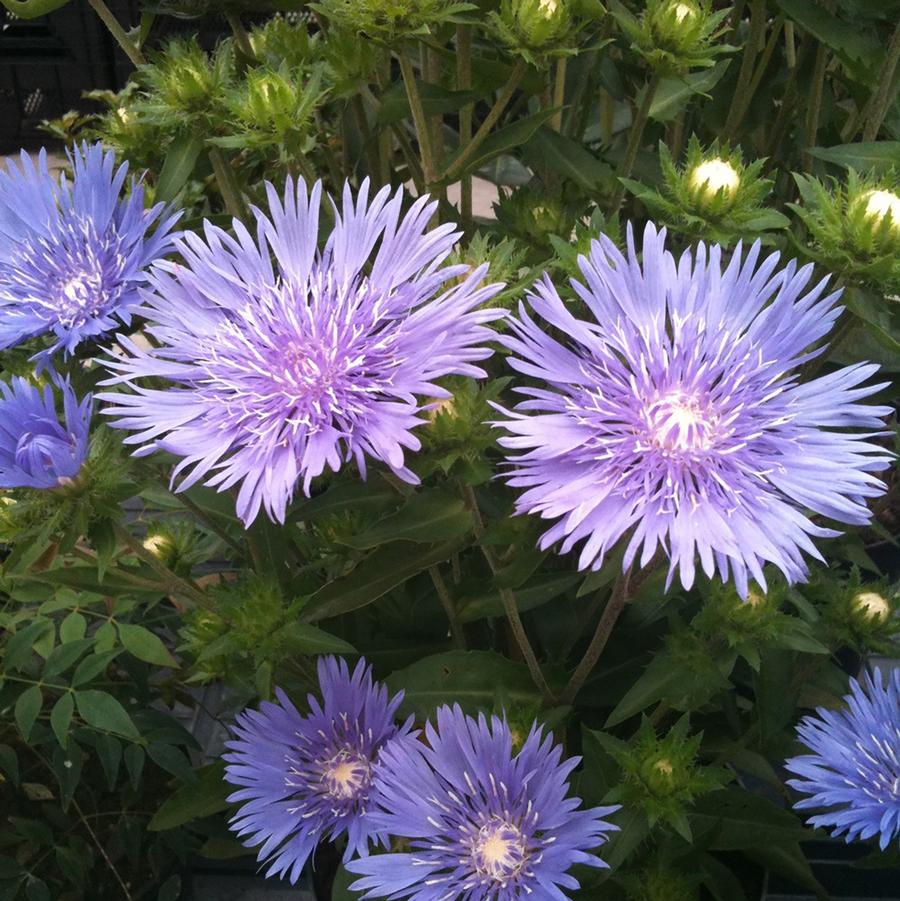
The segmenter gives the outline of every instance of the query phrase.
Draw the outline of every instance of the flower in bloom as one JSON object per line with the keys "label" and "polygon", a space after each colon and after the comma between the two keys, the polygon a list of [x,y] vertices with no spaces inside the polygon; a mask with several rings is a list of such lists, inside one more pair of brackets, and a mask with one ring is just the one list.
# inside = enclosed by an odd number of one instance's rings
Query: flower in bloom
{"label": "flower in bloom", "polygon": [[373,769],[378,754],[388,741],[412,741],[409,721],[400,728],[393,721],[403,693],[389,699],[386,687],[373,681],[370,667],[361,659],[351,674],[345,660],[322,656],[317,664],[322,700],[308,696],[309,714],[302,716],[282,691],[277,691],[278,703],[264,702],[258,711],[248,710],[239,715],[233,728],[234,739],[227,743],[225,779],[241,788],[228,798],[242,805],[231,821],[231,828],[251,846],[260,845],[257,858],[270,864],[266,875],[288,876],[292,884],[298,879],[310,854],[321,839],[331,840],[347,835],[346,860],[353,854],[367,854],[368,840],[382,838],[367,814]]}
{"label": "flower in bloom", "polygon": [[[236,221],[236,239],[208,224],[204,239],[189,234],[177,243],[186,265],[164,263],[155,267],[141,312],[155,324],[148,329],[159,345],[147,351],[122,338],[127,357],[107,363],[134,392],[106,394],[116,426],[138,431],[126,441],[143,444],[140,454],[159,448],[183,458],[172,478],[186,472],[182,490],[202,479],[223,491],[239,483],[238,514],[249,525],[263,506],[271,519],[281,521],[299,480],[308,494],[312,479],[352,458],[365,478],[367,456],[383,462],[402,480],[417,481],[405,464],[404,450],[421,447],[412,429],[423,422],[419,397],[442,399],[450,395],[433,381],[447,375],[485,376],[473,363],[490,355],[483,342],[493,333],[484,324],[501,313],[478,308],[502,287],[480,285],[488,267],[441,266],[458,237],[451,224],[427,229],[436,205],[423,198],[402,216],[403,193],[384,189],[369,201],[367,181],[355,200],[346,186],[341,210],[333,204],[336,223],[322,251],[317,251],[321,186],[317,183],[308,196],[305,183],[288,181],[283,199],[268,185],[269,216],[256,209],[256,238]],[[163,389],[140,386],[136,381],[153,376],[173,383]]]}
{"label": "flower in bloom", "polygon": [[878,670],[873,678],[867,674],[862,681],[851,680],[851,694],[844,698],[845,708],[839,710],[817,709],[816,715],[803,718],[798,727],[798,738],[811,752],[786,761],[786,768],[800,778],[788,780],[787,784],[807,796],[795,804],[796,809],[816,809],[824,811],[808,818],[809,825],[831,829],[834,837],[845,834],[848,842],[855,839],[866,840],[878,835],[882,851],[900,832],[900,670],[893,669],[884,680]]}
{"label": "flower in bloom", "polygon": [[578,566],[598,569],[612,546],[629,532],[623,567],[630,567],[641,549],[640,566],[646,566],[660,547],[669,557],[669,582],[677,570],[684,588],[693,585],[697,554],[706,575],[732,576],[741,597],[747,597],[750,574],[766,590],[762,566],[772,562],[792,583],[808,576],[802,551],[821,559],[810,538],[840,534],[810,520],[808,511],[845,523],[864,524],[871,518],[865,501],[885,488],[873,473],[888,466],[892,455],[848,427],[879,429],[890,408],[857,403],[884,385],[862,386],[878,366],[854,365],[805,382],[799,380],[797,367],[820,352],[806,350],[826,335],[840,312],[837,292],[823,298],[825,280],[806,292],[812,268],[778,267],[778,253],[759,261],[759,243],[743,258],[739,247],[725,268],[718,245],[685,252],[678,262],[664,247],[665,233],[647,225],[641,266],[629,231],[627,259],[605,236],[593,243],[589,259],[580,260],[585,283],[572,284],[595,321],[576,319],[546,275],[529,298],[531,310],[569,341],[547,334],[523,305],[510,333],[501,339],[511,352],[510,365],[536,382],[518,389],[527,398],[499,424],[509,433],[500,444],[522,453],[510,459],[509,484],[526,489],[517,500],[517,510],[557,521],[542,537],[542,548],[561,540],[563,553],[584,541]]}
{"label": "flower in bloom", "polygon": [[513,755],[511,733],[506,721],[467,717],[458,706],[438,709],[436,726],[426,725],[426,742],[390,743],[383,751],[376,772],[375,808],[370,815],[389,834],[409,840],[409,852],[380,854],[349,862],[347,869],[363,877],[350,886],[365,897],[410,898],[416,901],[523,901],[527,899],[564,899],[561,889],[577,889],[580,883],[567,872],[573,865],[606,866],[593,852],[616,827],[602,819],[618,807],[579,810],[581,799],[569,797],[568,777],[579,759],[561,760],[562,750],[535,725],[517,754]]}
{"label": "flower in bloom", "polygon": [[[114,154],[97,145],[82,145],[69,154],[74,176],[70,183],[63,174],[58,180],[49,174],[44,150],[40,154],[37,167],[23,150],[21,169],[11,162],[6,172],[0,171],[0,350],[41,335],[49,335],[53,344],[38,356],[43,362],[59,350],[71,354],[79,344],[128,324],[139,301],[139,287],[146,282],[145,268],[168,251],[172,243],[171,229],[178,217],[159,204],[145,211],[142,185],[134,183],[127,199],[120,196],[127,177],[127,162],[116,168]],[[154,233],[148,233],[153,223],[159,221]]]}
{"label": "flower in bloom", "polygon": [[54,392],[50,385],[40,389],[23,378],[15,377],[10,384],[0,382],[0,489],[25,487],[43,489],[54,488],[77,476],[87,455],[92,399],[89,394],[79,403],[67,381],[61,384],[64,411],[63,422],[57,415]]}

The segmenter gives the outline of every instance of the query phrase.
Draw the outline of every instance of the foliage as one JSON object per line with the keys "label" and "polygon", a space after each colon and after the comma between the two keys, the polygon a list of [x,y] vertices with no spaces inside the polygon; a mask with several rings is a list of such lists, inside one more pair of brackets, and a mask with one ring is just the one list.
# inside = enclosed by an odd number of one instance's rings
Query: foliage
{"label": "foliage", "polygon": [[[799,716],[814,706],[838,704],[853,676],[879,655],[897,657],[900,513],[897,475],[884,472],[888,491],[870,504],[873,522],[822,541],[809,583],[789,586],[767,569],[768,587],[741,600],[733,586],[701,577],[690,590],[665,586],[663,561],[634,576],[608,642],[573,695],[566,688],[623,584],[621,546],[594,572],[578,572],[576,555],[537,546],[547,523],[512,513],[517,492],[496,477],[505,470],[492,422],[521,399],[502,349],[487,362],[485,381],[456,376],[440,381],[449,396],[423,398],[418,451],[406,455],[418,487],[373,464],[364,481],[352,460],[315,478],[308,497],[298,490],[281,525],[261,517],[247,530],[235,514],[235,490],[169,489],[176,461],[165,446],[135,459],[95,409],[88,460],[74,482],[49,490],[3,489],[0,504],[0,901],[178,899],[196,863],[250,855],[230,834],[221,765],[222,724],[280,687],[304,711],[321,654],[364,655],[420,727],[443,704],[507,716],[516,748],[536,718],[583,761],[575,774],[579,794],[590,804],[622,803],[616,836],[599,851],[610,870],[581,872],[573,899],[734,900],[759,896],[766,869],[823,898],[802,846],[815,835],[792,809],[783,771]],[[871,0],[762,0],[733,4],[699,0],[483,0],[339,0],[212,3],[208,0],[146,0],[143,19],[114,36],[144,60],[121,92],[91,92],[102,113],[73,112],[46,127],[55,141],[101,140],[142,174],[149,199],[181,207],[185,231],[242,220],[241,242],[254,240],[250,206],[264,204],[266,180],[280,192],[288,175],[318,180],[337,197],[346,181],[432,194],[439,202],[432,226],[458,221],[459,241],[447,264],[490,265],[490,280],[506,284],[491,304],[513,312],[542,272],[554,278],[565,310],[585,321],[585,300],[566,284],[601,231],[623,248],[627,222],[664,224],[678,250],[701,240],[722,244],[724,259],[757,237],[844,291],[834,346],[802,362],[801,379],[874,358],[889,383],[900,370],[900,125],[898,4]],[[81,397],[109,377],[110,339],[58,362]],[[40,381],[28,344],[1,352],[3,373]],[[45,15],[65,0],[2,0],[17,16]],[[138,314],[125,331],[146,347],[155,343]],[[517,638],[517,618],[536,654],[537,677]],[[898,450],[894,422],[872,440]],[[472,208],[472,182],[497,200]],[[354,898],[340,870],[334,899]],[[889,866],[890,853],[868,857],[865,866]],[[878,402],[896,404],[896,389],[885,386]],[[530,373],[519,374],[518,389],[536,390]],[[323,204],[323,236],[335,212]]]}

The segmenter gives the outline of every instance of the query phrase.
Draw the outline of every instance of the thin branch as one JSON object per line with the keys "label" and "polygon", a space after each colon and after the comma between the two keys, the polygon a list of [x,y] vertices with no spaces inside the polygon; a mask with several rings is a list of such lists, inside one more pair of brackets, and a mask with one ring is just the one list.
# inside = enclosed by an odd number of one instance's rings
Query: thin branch
{"label": "thin branch", "polygon": [[469,143],[453,161],[441,177],[441,181],[452,182],[464,171],[466,165],[489,134],[505,110],[526,72],[526,65],[523,59],[518,59],[514,66],[508,79],[487,116]]}
{"label": "thin branch", "polygon": [[398,53],[401,71],[406,90],[418,141],[426,192],[435,181],[436,174],[431,144],[430,126],[425,114],[413,66],[406,48],[401,48]]}
{"label": "thin branch", "polygon": [[611,207],[612,215],[617,213],[624,197],[625,187],[620,180],[629,177],[634,165],[648,119],[653,100],[660,82],[660,77],[655,71],[646,84],[641,101],[632,123],[625,155],[616,174],[618,181],[612,200]]}
{"label": "thin branch", "polygon": [[[533,681],[541,693],[546,705],[552,701],[553,695],[543,674],[535,653],[522,623],[514,593],[508,588],[499,588],[499,592],[506,616],[516,642],[527,665]],[[497,574],[499,567],[493,551],[482,542],[485,529],[473,488],[466,484],[463,488],[465,503],[473,517],[474,530],[482,552],[493,574]]]}
{"label": "thin branch", "polygon": [[894,85],[894,78],[897,67],[900,62],[900,18],[890,41],[885,61],[880,73],[877,87],[869,102],[868,114],[862,137],[862,141],[875,141],[886,114],[896,96]]}
{"label": "thin branch", "polygon": [[76,799],[72,797],[72,804],[95,845],[121,888],[124,894],[125,901],[133,901],[133,897],[129,890],[127,885],[110,858],[104,846],[89,823]]}
{"label": "thin branch", "polygon": [[463,625],[457,613],[456,606],[437,565],[432,565],[429,569],[429,573],[442,606],[447,616],[454,645],[460,649],[465,650],[467,646]]}
{"label": "thin branch", "polygon": [[572,703],[596,665],[611,635],[616,622],[631,598],[631,568],[621,574],[616,581],[609,600],[605,608],[589,645],[563,692],[557,697],[557,703],[563,707]]}
{"label": "thin branch", "polygon": [[131,39],[103,0],[88,0],[89,4],[103,22],[107,29],[133,64],[137,67],[146,65],[146,59],[140,49]]}

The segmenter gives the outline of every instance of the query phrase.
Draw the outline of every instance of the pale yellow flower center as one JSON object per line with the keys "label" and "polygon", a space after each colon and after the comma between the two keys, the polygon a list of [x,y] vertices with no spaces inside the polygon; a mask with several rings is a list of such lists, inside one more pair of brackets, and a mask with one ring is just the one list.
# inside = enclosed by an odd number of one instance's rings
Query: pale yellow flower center
{"label": "pale yellow flower center", "polygon": [[558,0],[540,0],[539,5],[539,10],[544,13],[545,17],[549,18],[555,14],[558,8]]}
{"label": "pale yellow flower center", "polygon": [[661,758],[654,763],[654,769],[663,776],[670,777],[674,774],[674,769],[670,761],[666,758]]}
{"label": "pale yellow flower center", "polygon": [[526,865],[528,860],[528,852],[526,840],[520,829],[515,825],[499,818],[495,818],[482,826],[472,844],[472,862],[477,872],[502,884],[518,875]]}

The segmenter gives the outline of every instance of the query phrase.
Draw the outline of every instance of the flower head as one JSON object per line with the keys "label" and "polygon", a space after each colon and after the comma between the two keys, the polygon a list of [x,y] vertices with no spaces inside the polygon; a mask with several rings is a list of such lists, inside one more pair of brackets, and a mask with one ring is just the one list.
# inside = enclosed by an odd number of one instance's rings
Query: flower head
{"label": "flower head", "polygon": [[615,542],[630,532],[624,558],[626,569],[639,557],[645,567],[660,547],[670,558],[669,582],[678,570],[685,589],[693,585],[697,554],[707,575],[733,576],[740,595],[747,596],[749,575],[765,590],[764,563],[773,563],[791,583],[807,576],[802,550],[821,559],[809,537],[839,534],[809,520],[808,511],[845,523],[864,524],[871,518],[864,499],[881,494],[884,486],[871,472],[886,468],[892,455],[847,427],[879,428],[891,409],[856,403],[884,386],[860,386],[878,367],[856,364],[802,384],[795,369],[818,352],[805,350],[826,335],[840,311],[835,293],[823,298],[825,280],[804,294],[813,267],[797,270],[794,261],[778,270],[778,253],[760,261],[758,243],[744,259],[739,248],[723,270],[719,246],[688,251],[677,261],[664,247],[665,233],[647,225],[641,266],[630,235],[627,258],[604,236],[580,262],[585,283],[572,283],[596,321],[576,319],[546,276],[529,299],[532,311],[571,339],[566,345],[544,331],[523,306],[509,333],[500,340],[512,351],[511,366],[540,384],[519,389],[527,398],[500,425],[512,434],[500,443],[523,454],[511,458],[510,485],[525,488],[516,509],[559,521],[542,537],[542,548],[561,540],[563,553],[584,541],[578,566],[599,568]]}
{"label": "flower head", "polygon": [[[268,186],[270,216],[256,209],[257,238],[236,221],[237,239],[208,224],[204,238],[189,234],[177,243],[186,265],[159,264],[140,312],[154,323],[148,329],[159,346],[145,351],[121,337],[127,357],[106,362],[134,392],[105,394],[117,427],[138,431],[125,442],[142,444],[141,454],[160,448],[183,458],[172,478],[186,472],[183,489],[202,479],[223,491],[241,482],[236,509],[247,525],[254,520],[262,505],[271,518],[281,522],[299,480],[308,494],[313,478],[352,459],[365,477],[367,456],[383,462],[399,477],[413,484],[418,480],[405,464],[404,449],[419,450],[420,443],[411,430],[424,422],[422,398],[445,398],[449,393],[434,381],[451,373],[480,378],[486,373],[472,363],[491,355],[483,343],[492,333],[484,324],[501,313],[477,309],[501,287],[480,285],[488,267],[441,266],[459,236],[450,224],[427,230],[435,205],[422,198],[401,216],[402,192],[381,191],[369,202],[367,182],[355,201],[348,186],[325,250],[318,252],[320,184],[308,196],[305,183],[288,181],[284,201]],[[152,376],[172,382],[162,390],[135,384],[139,379]]]}
{"label": "flower head", "polygon": [[468,901],[511,901],[528,898],[563,898],[562,889],[578,889],[578,881],[567,872],[573,865],[606,866],[593,852],[616,827],[601,819],[618,808],[613,807],[579,810],[580,799],[569,797],[568,777],[579,760],[561,761],[562,750],[535,725],[521,749],[513,756],[509,725],[495,717],[489,723],[482,714],[477,721],[457,707],[442,707],[436,713],[437,727],[426,725],[427,745],[419,742],[393,743],[384,748],[376,776],[376,808],[371,815],[389,834],[411,840],[409,853],[388,853],[349,862],[347,869],[362,876],[350,889],[367,893],[363,897],[411,898],[417,901],[464,898]]}
{"label": "flower head", "polygon": [[64,413],[62,423],[57,414],[53,389],[49,386],[39,389],[22,377],[14,377],[11,384],[0,382],[0,489],[25,487],[41,489],[55,488],[77,476],[88,453],[88,438],[91,414],[92,398],[89,394],[79,403],[67,381],[61,384]]}
{"label": "flower head", "polygon": [[786,761],[786,768],[800,778],[789,780],[788,785],[808,796],[794,804],[798,810],[817,809],[824,811],[808,818],[809,825],[831,829],[834,837],[845,834],[848,842],[855,839],[867,840],[877,835],[882,851],[900,832],[900,670],[893,669],[884,680],[878,670],[873,677],[866,675],[862,681],[851,680],[851,694],[844,698],[845,710],[818,708],[815,716],[805,717],[798,726],[798,738],[811,752]]}
{"label": "flower head", "polygon": [[[63,174],[57,181],[48,171],[45,151],[41,152],[37,167],[23,151],[21,169],[11,162],[7,172],[0,171],[0,350],[41,335],[48,335],[53,343],[38,356],[43,362],[56,352],[72,353],[81,342],[97,338],[129,322],[138,302],[138,290],[145,282],[145,267],[166,253],[172,242],[171,230],[177,218],[159,204],[145,211],[142,185],[134,183],[129,197],[121,198],[128,170],[127,162],[116,169],[114,153],[105,153],[100,145],[82,145],[69,154],[74,176],[70,183]],[[156,220],[160,222],[151,236],[147,233]]]}
{"label": "flower head", "polygon": [[400,728],[393,721],[403,693],[389,699],[386,687],[373,681],[370,667],[361,659],[351,674],[345,660],[324,656],[317,662],[322,701],[309,695],[310,714],[302,716],[282,691],[277,691],[278,703],[264,702],[258,711],[248,710],[239,715],[233,728],[235,738],[227,743],[225,779],[240,787],[228,800],[243,803],[231,821],[231,828],[251,846],[260,845],[257,859],[269,864],[267,875],[287,876],[293,884],[299,877],[308,858],[320,840],[334,840],[346,834],[345,860],[356,854],[366,855],[369,841],[384,838],[368,814],[373,769],[380,750],[392,739],[403,745],[410,737],[410,721]]}

